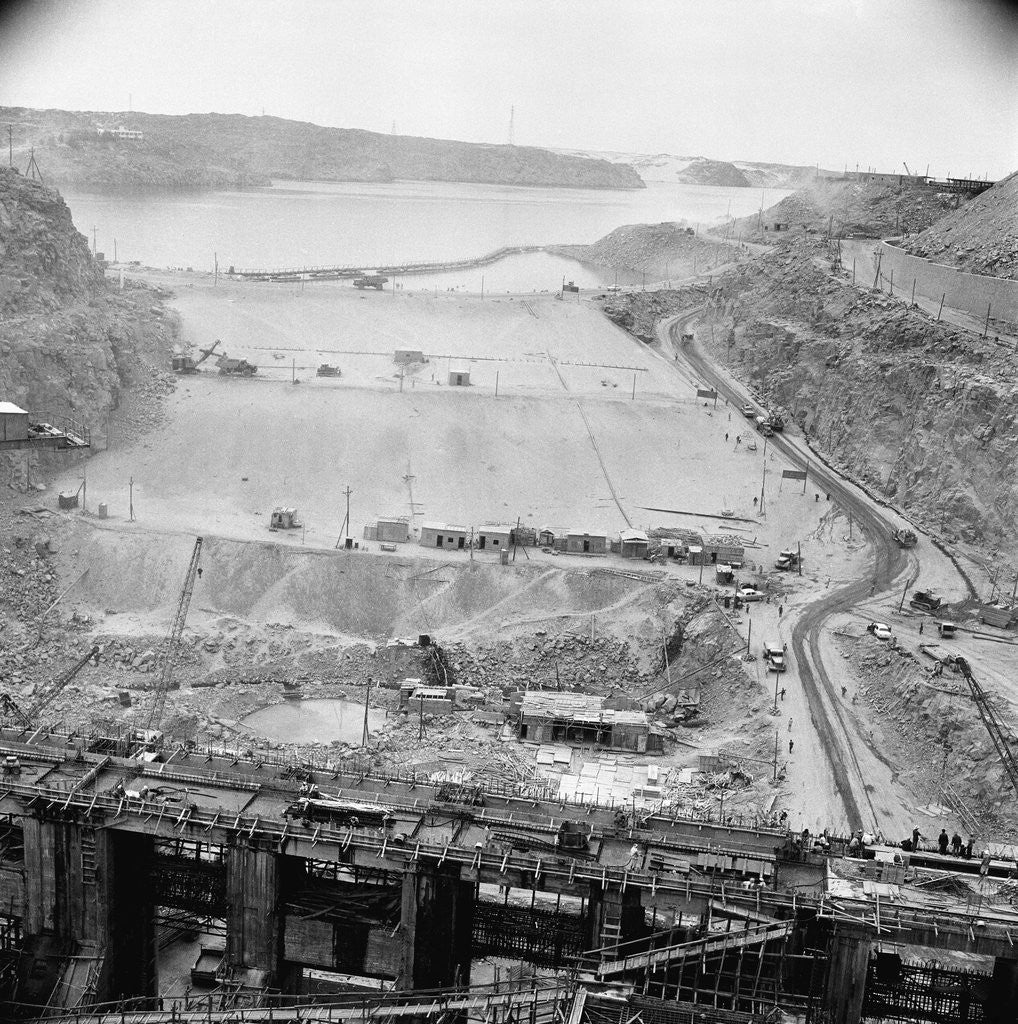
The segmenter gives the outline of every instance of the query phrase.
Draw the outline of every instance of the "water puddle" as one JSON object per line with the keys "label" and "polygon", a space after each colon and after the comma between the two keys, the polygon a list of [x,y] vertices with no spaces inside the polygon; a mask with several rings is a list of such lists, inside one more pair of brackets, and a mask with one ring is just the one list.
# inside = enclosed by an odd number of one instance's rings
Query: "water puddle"
{"label": "water puddle", "polygon": [[[338,741],[354,744],[361,742],[364,723],[364,705],[341,699],[315,699],[302,701],[288,701],[261,709],[244,718],[241,724],[251,731],[268,739],[291,743],[327,743]],[[368,708],[368,734],[374,734],[386,721],[385,711]]]}

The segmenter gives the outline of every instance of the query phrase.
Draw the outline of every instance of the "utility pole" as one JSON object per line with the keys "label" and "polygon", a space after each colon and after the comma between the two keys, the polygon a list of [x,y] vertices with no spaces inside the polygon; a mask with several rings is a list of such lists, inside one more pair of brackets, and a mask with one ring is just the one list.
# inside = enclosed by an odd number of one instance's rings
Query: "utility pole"
{"label": "utility pole", "polygon": [[909,582],[906,578],[906,581],[901,599],[900,599],[898,611],[900,612],[902,610],[904,601],[907,594],[908,586]]}
{"label": "utility pole", "polygon": [[133,504],[133,476],[131,476],[129,480],[129,517],[131,522],[135,521],[135,518]]}
{"label": "utility pole", "polygon": [[10,123],[8,127],[9,143],[9,166],[13,168],[13,127]]}
{"label": "utility pole", "polygon": [[218,281],[218,259],[217,252],[214,252],[214,287],[217,287]]}
{"label": "utility pole", "polygon": [[93,225],[92,234],[93,232],[93,256],[95,256],[97,251],[96,236],[96,232],[97,230],[95,225]]}
{"label": "utility pole", "polygon": [[780,677],[779,671],[775,667],[775,684],[774,699],[773,712],[776,716],[778,712],[778,689]]}
{"label": "utility pole", "polygon": [[349,536],[351,527],[350,520],[350,497],[352,492],[348,485],[344,493],[346,497],[346,515],[345,519],[346,529],[346,536]]}

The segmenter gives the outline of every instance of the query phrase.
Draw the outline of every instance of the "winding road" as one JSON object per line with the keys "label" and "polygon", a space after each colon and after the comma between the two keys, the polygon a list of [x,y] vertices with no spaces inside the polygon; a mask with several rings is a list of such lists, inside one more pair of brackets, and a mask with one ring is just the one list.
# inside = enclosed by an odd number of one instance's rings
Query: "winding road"
{"label": "winding road", "polygon": [[[792,650],[813,726],[820,737],[850,828],[878,829],[890,812],[874,806],[872,775],[860,761],[860,752],[869,750],[856,721],[848,715],[820,655],[820,634],[830,617],[849,610],[868,599],[874,584],[877,592],[887,592],[904,571],[910,569],[910,579],[917,574],[917,562],[891,539],[892,524],[864,497],[794,439],[777,434],[768,441],[793,465],[804,469],[808,460],[811,485],[828,493],[847,511],[867,536],[872,550],[872,566],[866,578],[841,586],[805,608],[794,625],[791,638]],[[693,374],[738,407],[752,398],[738,391],[732,382],[710,362],[696,344],[678,342],[682,334],[687,333],[703,309],[697,308],[660,322],[657,335],[666,349],[670,347]]]}

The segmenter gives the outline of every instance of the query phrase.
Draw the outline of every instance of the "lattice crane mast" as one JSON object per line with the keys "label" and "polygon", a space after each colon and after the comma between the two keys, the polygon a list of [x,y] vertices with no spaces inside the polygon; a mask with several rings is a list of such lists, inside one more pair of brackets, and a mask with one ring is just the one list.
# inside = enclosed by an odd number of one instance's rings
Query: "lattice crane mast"
{"label": "lattice crane mast", "polygon": [[161,672],[155,688],[155,695],[147,726],[148,731],[156,730],[160,728],[164,712],[167,694],[171,684],[173,670],[179,649],[179,645],[196,579],[201,571],[199,564],[203,540],[199,535],[196,540],[180,596],[176,613],[168,638]]}
{"label": "lattice crane mast", "polygon": [[78,674],[85,665],[92,659],[97,661],[102,649],[97,645],[93,645],[85,655],[52,682],[25,711],[9,694],[0,694],[0,712],[12,715],[25,728],[31,727],[62,691]]}
{"label": "lattice crane mast", "polygon": [[978,712],[999,755],[1006,773],[1017,796],[1018,794],[1018,763],[1006,740],[1006,732],[999,721],[986,693],[974,677],[967,659],[958,655],[953,661],[965,679],[968,685]]}

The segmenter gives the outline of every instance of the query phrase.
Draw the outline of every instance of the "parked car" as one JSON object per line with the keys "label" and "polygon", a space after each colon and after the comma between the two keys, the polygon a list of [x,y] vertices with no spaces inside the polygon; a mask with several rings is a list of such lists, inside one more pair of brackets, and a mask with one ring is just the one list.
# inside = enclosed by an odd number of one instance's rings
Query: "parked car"
{"label": "parked car", "polygon": [[872,622],[867,626],[867,630],[877,638],[883,640],[889,640],[893,638],[893,633],[889,625],[881,622]]}
{"label": "parked car", "polygon": [[748,602],[764,600],[766,595],[762,592],[750,586],[746,585],[739,588],[737,594],[742,600]]}
{"label": "parked car", "polygon": [[757,415],[757,409],[751,404],[746,404],[742,407],[742,411],[745,417],[749,419],[755,419]]}

